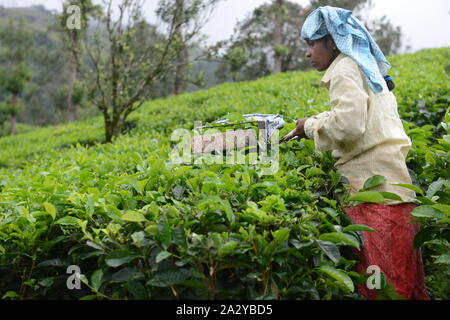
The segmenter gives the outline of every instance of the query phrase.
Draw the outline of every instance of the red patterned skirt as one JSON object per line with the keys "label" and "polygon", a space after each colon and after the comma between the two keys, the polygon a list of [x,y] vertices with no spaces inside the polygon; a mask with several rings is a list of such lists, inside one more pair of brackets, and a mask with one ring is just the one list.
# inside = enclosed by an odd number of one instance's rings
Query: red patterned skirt
{"label": "red patterned skirt", "polygon": [[[364,247],[359,251],[355,251],[361,261],[356,267],[356,271],[361,274],[367,275],[367,267],[376,265],[385,275],[387,279],[396,290],[398,294],[408,300],[429,300],[424,281],[423,263],[420,250],[413,247],[413,240],[420,227],[417,223],[410,222],[413,218],[410,214],[417,205],[410,203],[389,206],[384,204],[370,203],[366,203],[350,208],[345,211],[355,224],[366,225],[376,230],[376,232],[363,232],[364,240]],[[378,295],[375,289],[371,289],[365,284],[358,286],[358,292],[368,299],[375,299]]]}

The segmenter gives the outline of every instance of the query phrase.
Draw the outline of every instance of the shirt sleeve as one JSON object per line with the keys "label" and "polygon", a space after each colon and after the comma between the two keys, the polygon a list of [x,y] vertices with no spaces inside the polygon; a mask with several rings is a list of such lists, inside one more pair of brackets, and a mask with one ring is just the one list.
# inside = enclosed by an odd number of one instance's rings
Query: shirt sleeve
{"label": "shirt sleeve", "polygon": [[305,133],[307,137],[314,140],[317,150],[324,151],[351,148],[352,143],[361,137],[366,132],[366,127],[368,104],[369,97],[366,91],[358,84],[358,80],[352,74],[338,74],[330,80],[330,96],[332,111],[322,113],[314,117],[308,119],[305,124]]}

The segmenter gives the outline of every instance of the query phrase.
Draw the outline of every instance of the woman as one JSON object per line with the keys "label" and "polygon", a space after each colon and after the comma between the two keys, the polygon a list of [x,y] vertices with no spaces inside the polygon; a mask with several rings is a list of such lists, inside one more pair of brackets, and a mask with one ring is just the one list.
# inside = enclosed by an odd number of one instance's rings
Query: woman
{"label": "woman", "polygon": [[[405,161],[412,143],[403,128],[398,112],[396,98],[390,91],[392,83],[385,80],[390,65],[376,43],[362,24],[347,10],[327,6],[318,8],[308,16],[302,29],[302,36],[308,44],[307,57],[318,71],[326,71],[320,84],[329,90],[332,110],[307,119],[298,119],[296,128],[281,140],[286,141],[294,139],[308,138],[314,140],[316,148],[321,151],[333,150],[333,156],[337,159],[336,166],[337,171],[348,179],[353,194],[362,189],[365,181],[376,174],[386,177],[387,181],[373,190],[391,192],[400,196],[403,201],[391,201],[387,204],[365,203],[355,207],[346,209],[346,213],[355,223],[371,226],[377,232],[364,232],[364,245],[359,254],[360,262],[357,266],[357,271],[365,275],[369,266],[378,266],[399,294],[406,299],[429,299],[424,284],[423,266],[419,249],[413,249],[413,239],[418,230],[418,226],[409,222],[412,218],[410,214],[415,205],[407,201],[416,195],[410,190],[390,184],[395,183],[412,184]],[[371,300],[377,297],[377,292],[363,285],[358,287],[359,293]]]}

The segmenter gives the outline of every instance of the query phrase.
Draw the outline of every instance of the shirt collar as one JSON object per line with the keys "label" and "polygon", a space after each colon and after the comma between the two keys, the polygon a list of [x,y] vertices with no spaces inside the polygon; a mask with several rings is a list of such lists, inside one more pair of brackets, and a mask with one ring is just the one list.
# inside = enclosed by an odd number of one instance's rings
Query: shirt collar
{"label": "shirt collar", "polygon": [[327,70],[324,75],[321,81],[321,86],[328,88],[329,88],[329,84],[334,72],[334,70],[336,66],[345,56],[343,53],[340,53],[332,63]]}

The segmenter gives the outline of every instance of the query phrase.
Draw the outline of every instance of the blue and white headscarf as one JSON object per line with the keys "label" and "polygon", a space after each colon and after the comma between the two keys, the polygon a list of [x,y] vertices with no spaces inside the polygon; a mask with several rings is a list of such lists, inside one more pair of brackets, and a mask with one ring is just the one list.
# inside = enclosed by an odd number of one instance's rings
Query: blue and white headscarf
{"label": "blue and white headscarf", "polygon": [[340,51],[354,60],[359,66],[367,78],[369,86],[375,93],[382,92],[384,79],[391,66],[377,44],[364,26],[357,18],[353,16],[351,11],[339,8],[328,6],[315,9],[307,18],[303,26],[301,34],[303,39],[316,40],[331,35]]}

